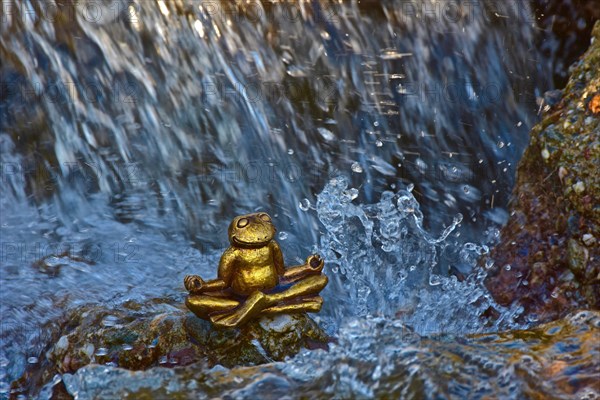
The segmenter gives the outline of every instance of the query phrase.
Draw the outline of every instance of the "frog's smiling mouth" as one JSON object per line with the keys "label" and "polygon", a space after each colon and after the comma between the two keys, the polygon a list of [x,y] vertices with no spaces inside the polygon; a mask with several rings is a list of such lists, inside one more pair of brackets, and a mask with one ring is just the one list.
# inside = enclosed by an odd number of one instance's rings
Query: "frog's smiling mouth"
{"label": "frog's smiling mouth", "polygon": [[237,245],[244,247],[261,247],[268,243],[271,239],[266,238],[262,241],[258,241],[248,242],[238,239],[235,235],[231,237],[232,242],[233,242]]}

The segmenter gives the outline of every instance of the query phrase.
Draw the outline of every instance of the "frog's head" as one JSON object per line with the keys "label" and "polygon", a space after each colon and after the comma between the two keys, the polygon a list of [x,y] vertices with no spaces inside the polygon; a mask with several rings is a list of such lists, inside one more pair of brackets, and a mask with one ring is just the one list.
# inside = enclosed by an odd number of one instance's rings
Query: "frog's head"
{"label": "frog's head", "polygon": [[229,226],[228,231],[229,240],[232,245],[240,247],[260,247],[266,244],[272,240],[276,231],[271,221],[271,217],[267,214],[263,212],[259,212],[235,217]]}

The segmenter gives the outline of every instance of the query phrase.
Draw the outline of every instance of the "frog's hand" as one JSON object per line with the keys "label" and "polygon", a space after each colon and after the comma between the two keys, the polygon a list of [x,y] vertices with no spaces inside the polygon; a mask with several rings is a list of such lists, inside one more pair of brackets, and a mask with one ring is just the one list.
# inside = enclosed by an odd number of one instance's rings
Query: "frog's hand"
{"label": "frog's hand", "polygon": [[315,273],[320,273],[323,269],[324,265],[324,261],[320,256],[319,254],[314,254],[306,258],[306,265]]}
{"label": "frog's hand", "polygon": [[315,254],[308,257],[307,258],[304,264],[290,267],[286,269],[282,279],[283,283],[289,283],[297,281],[305,277],[313,275],[320,275],[322,271],[324,264],[324,260],[318,255]]}
{"label": "frog's hand", "polygon": [[184,285],[186,289],[186,290],[192,294],[199,294],[203,292],[205,282],[204,282],[200,276],[196,275],[187,275],[184,279]]}

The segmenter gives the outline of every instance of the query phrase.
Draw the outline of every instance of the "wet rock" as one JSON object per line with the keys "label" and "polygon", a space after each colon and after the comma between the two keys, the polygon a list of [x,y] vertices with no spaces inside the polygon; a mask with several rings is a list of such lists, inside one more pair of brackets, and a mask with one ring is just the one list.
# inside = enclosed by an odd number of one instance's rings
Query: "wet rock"
{"label": "wet rock", "polygon": [[90,271],[90,267],[95,264],[93,260],[89,260],[72,253],[71,251],[65,251],[58,254],[50,254],[34,262],[31,266],[40,272],[52,277],[57,277],[63,268],[70,268],[81,271],[88,272]]}
{"label": "wet rock", "polygon": [[600,367],[600,312],[584,311],[575,312],[558,321],[538,326],[533,329],[471,335],[421,337],[409,331],[396,321],[374,318],[352,322],[340,328],[340,345],[332,345],[328,353],[304,352],[288,362],[277,362],[259,366],[201,369],[194,365],[173,369],[155,367],[144,371],[129,371],[121,368],[92,365],[81,368],[74,374],[63,374],[66,390],[80,399],[115,398],[258,398],[262,399],[297,398],[422,398],[425,392],[429,398],[533,398],[537,399],[596,398],[600,388],[596,373]]}
{"label": "wet rock", "polygon": [[205,369],[218,365],[229,368],[239,366],[255,365],[281,360],[294,355],[304,347],[312,348],[316,347],[327,348],[329,338],[307,314],[283,315],[253,321],[238,329],[224,330],[215,329],[209,322],[198,318],[173,299],[154,299],[145,304],[127,302],[113,310],[103,306],[89,305],[73,311],[66,318],[67,322],[55,341],[41,357],[41,362],[27,371],[24,377],[13,384],[13,391],[30,393],[49,383],[55,374],[73,373],[86,365],[95,364],[133,370],[144,370],[154,367],[172,368],[198,363]]}
{"label": "wet rock", "polygon": [[328,336],[322,331],[314,321],[305,314],[295,314],[293,315],[282,315],[274,317],[265,317],[234,330],[217,330],[208,322],[189,315],[185,318],[186,331],[192,341],[205,351],[204,355],[209,362],[209,366],[216,365],[231,367],[242,365],[255,365],[275,361],[279,361],[296,354],[301,348],[326,347],[329,340]]}
{"label": "wet rock", "polygon": [[589,257],[589,253],[587,249],[581,245],[575,239],[570,239],[568,243],[568,260],[569,266],[572,272],[576,275],[580,277],[585,274],[585,267],[588,261]]}
{"label": "wet rock", "polygon": [[[112,364],[134,370],[141,370],[157,365],[169,366],[186,365],[204,359],[210,366],[218,364],[228,367],[259,364],[275,360],[281,360],[296,353],[310,341],[327,343],[327,337],[311,318],[303,314],[278,316],[274,318],[267,317],[250,323],[238,329],[230,330],[217,330],[207,321],[199,319],[186,310],[176,309],[142,318],[132,318],[118,314],[114,323],[100,330],[90,328],[91,324],[83,324],[68,335],[70,345],[66,349],[59,347],[60,340],[50,353],[59,366],[66,356],[78,365],[91,362]],[[101,310],[86,313],[94,315],[95,320],[107,311]],[[97,351],[90,356],[89,343]]]}
{"label": "wet rock", "polygon": [[543,321],[554,319],[574,309],[583,307],[600,308],[600,251],[594,239],[600,236],[600,175],[598,171],[600,156],[600,119],[595,110],[595,100],[600,89],[600,21],[594,27],[592,44],[581,60],[571,67],[571,76],[559,104],[545,106],[542,120],[531,132],[531,141],[519,165],[511,208],[511,217],[502,231],[502,241],[489,255],[496,262],[488,274],[486,285],[499,303],[507,305],[516,301],[525,307],[524,315],[535,314]]}

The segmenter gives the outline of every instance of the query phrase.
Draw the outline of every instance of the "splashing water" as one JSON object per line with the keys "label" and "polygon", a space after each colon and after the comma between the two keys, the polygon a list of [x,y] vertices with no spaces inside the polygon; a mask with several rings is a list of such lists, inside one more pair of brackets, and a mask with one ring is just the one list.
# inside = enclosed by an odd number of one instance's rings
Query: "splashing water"
{"label": "splashing water", "polygon": [[[331,281],[322,294],[327,300],[322,311],[314,318],[333,335],[345,335],[339,328],[354,323],[364,326],[357,318],[380,318],[410,327],[420,335],[471,333],[517,327],[514,321],[521,309],[505,309],[495,304],[481,283],[485,274],[480,270],[460,281],[446,270],[451,263],[463,263],[473,269],[479,256],[487,251],[487,246],[461,242],[449,238],[462,222],[458,214],[439,236],[432,236],[423,227],[423,217],[418,203],[408,188],[382,194],[380,201],[374,204],[357,204],[356,189],[350,187],[347,178],[339,176],[330,180],[318,197],[315,210],[323,229],[320,244],[313,249],[323,255],[327,261],[325,272]],[[155,224],[160,223],[146,217],[147,227],[102,221],[102,209],[98,209],[99,214],[86,215],[79,223],[90,228],[75,237],[63,237],[59,245],[48,239],[41,246],[53,243],[54,248],[67,248],[71,242],[109,245],[90,262],[89,257],[77,261],[83,249],[72,249],[65,255],[52,254],[34,262],[34,268],[19,269],[17,265],[7,268],[0,297],[4,321],[2,339],[3,358],[11,360],[6,377],[17,377],[21,375],[29,358],[41,352],[60,328],[61,321],[70,309],[92,302],[110,304],[114,307],[129,301],[143,303],[157,296],[173,296],[174,289],[178,292],[176,302],[182,301],[179,285],[186,273],[193,271],[205,276],[213,276],[221,251],[204,252],[184,250],[190,245],[180,234],[166,238],[155,235]],[[137,246],[125,247],[110,240],[116,236],[129,237]],[[55,220],[35,229],[61,231]],[[38,295],[34,298],[27,295],[13,296],[22,286]],[[148,288],[148,266],[163,266],[160,270],[153,267],[152,288]],[[457,257],[441,257],[449,247],[457,251]],[[488,320],[484,315],[491,308],[501,316]],[[101,198],[94,200],[98,207],[105,201]],[[141,255],[131,251],[139,248],[145,249]],[[184,253],[171,251],[182,248]],[[280,239],[283,246],[289,241]]]}
{"label": "splashing water", "polygon": [[[383,192],[378,203],[369,205],[353,203],[354,198],[347,178],[340,176],[330,180],[318,197],[316,210],[319,218],[325,229],[318,250],[323,252],[330,272],[330,284],[326,293],[332,300],[324,305],[327,315],[333,315],[338,322],[350,316],[378,315],[398,319],[409,324],[422,334],[437,332],[476,332],[484,330],[485,324],[482,314],[491,307],[507,317],[498,319],[506,326],[515,326],[512,321],[521,310],[505,310],[493,302],[483,285],[484,271],[480,270],[459,281],[457,276],[447,273],[451,264],[466,264],[467,269],[473,269],[479,257],[489,251],[485,244],[461,243],[447,238],[461,224],[462,216],[458,214],[437,238],[432,236],[423,228],[423,215],[409,188],[391,192]],[[456,253],[456,257],[449,257],[446,251],[450,246]]]}

